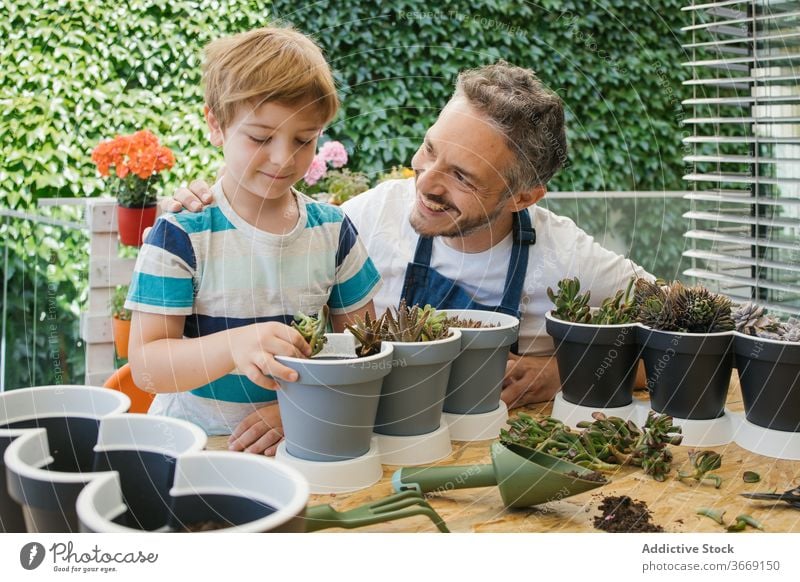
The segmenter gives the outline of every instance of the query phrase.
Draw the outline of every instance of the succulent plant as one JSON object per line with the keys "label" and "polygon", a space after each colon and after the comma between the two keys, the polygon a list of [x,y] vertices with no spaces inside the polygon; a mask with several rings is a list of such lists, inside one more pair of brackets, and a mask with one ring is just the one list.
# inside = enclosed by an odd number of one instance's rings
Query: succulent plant
{"label": "succulent plant", "polygon": [[382,330],[384,323],[383,318],[372,319],[369,312],[365,312],[363,319],[357,316],[354,319],[354,324],[345,326],[353,335],[359,344],[356,350],[357,356],[364,357],[380,353],[381,347]]}
{"label": "succulent plant", "polygon": [[471,329],[500,327],[500,323],[495,323],[483,322],[479,320],[463,319],[456,316],[447,319],[447,323],[448,327],[457,328],[467,328]]}
{"label": "succulent plant", "polygon": [[423,309],[417,305],[409,308],[404,298],[394,313],[388,307],[382,318],[384,324],[382,330],[382,339],[386,341],[405,342],[415,342],[432,341],[449,336],[449,329],[446,314],[437,311],[428,304]]}
{"label": "succulent plant", "polygon": [[564,278],[557,283],[558,291],[554,292],[552,288],[547,287],[547,295],[554,304],[555,308],[552,313],[555,317],[564,321],[580,323],[588,323],[592,320],[591,310],[589,306],[590,292],[580,293],[580,282],[578,278]]}
{"label": "succulent plant", "polygon": [[647,326],[658,330],[691,333],[712,333],[732,330],[735,326],[731,314],[732,302],[727,296],[713,293],[701,285],[688,287],[678,281],[663,285],[662,282],[650,282],[643,279],[637,279],[635,286],[634,302],[638,309],[637,320]]}
{"label": "succulent plant", "polygon": [[326,334],[329,316],[329,308],[327,304],[322,307],[320,314],[316,317],[304,315],[301,311],[295,316],[295,320],[292,325],[303,337],[309,344],[312,350],[311,356],[317,355],[322,349],[327,340]]}
{"label": "succulent plant", "polygon": [[789,318],[786,322],[782,322],[779,318],[768,313],[765,308],[751,302],[747,302],[738,306],[732,313],[735,329],[741,333],[760,338],[793,342],[800,342],[800,321],[796,318]]}
{"label": "succulent plant", "polygon": [[625,290],[618,290],[614,296],[603,300],[597,311],[593,313],[591,323],[599,325],[616,325],[629,323],[635,320],[637,308],[632,299],[632,290],[635,279],[631,278]]}

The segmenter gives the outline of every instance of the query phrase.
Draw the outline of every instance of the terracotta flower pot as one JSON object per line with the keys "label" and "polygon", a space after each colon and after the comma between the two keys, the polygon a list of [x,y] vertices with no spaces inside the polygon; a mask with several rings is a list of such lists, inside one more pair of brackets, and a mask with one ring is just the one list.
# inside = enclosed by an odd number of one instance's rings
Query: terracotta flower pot
{"label": "terracotta flower pot", "polygon": [[142,234],[145,229],[152,226],[155,223],[157,208],[155,204],[143,207],[135,207],[129,208],[118,204],[117,209],[118,229],[121,242],[126,245],[140,247],[142,244]]}
{"label": "terracotta flower pot", "polygon": [[131,320],[123,320],[113,316],[112,321],[112,328],[114,341],[117,357],[127,359],[128,355],[129,338],[131,326]]}

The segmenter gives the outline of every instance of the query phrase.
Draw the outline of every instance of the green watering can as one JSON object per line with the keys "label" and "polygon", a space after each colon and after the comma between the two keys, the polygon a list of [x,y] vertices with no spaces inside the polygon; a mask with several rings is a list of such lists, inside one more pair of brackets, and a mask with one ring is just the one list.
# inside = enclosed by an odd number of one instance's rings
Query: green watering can
{"label": "green watering can", "polygon": [[444,493],[453,489],[498,486],[504,505],[508,508],[521,508],[559,500],[603,486],[607,482],[587,479],[594,472],[575,464],[520,445],[506,445],[496,442],[490,448],[492,464],[457,466],[406,468],[396,471],[391,481],[396,492],[411,489],[424,493]]}

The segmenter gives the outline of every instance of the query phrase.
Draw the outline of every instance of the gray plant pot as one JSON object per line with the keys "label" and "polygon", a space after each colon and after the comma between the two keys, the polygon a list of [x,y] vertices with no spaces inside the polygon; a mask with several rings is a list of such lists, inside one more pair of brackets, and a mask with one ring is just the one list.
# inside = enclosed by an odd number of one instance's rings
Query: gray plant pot
{"label": "gray plant pot", "polygon": [[461,352],[453,362],[444,403],[444,412],[456,414],[480,414],[494,411],[498,408],[511,345],[517,341],[519,334],[519,320],[514,317],[496,312],[476,310],[445,310],[448,316],[500,325],[492,328],[458,328],[461,333]]}
{"label": "gray plant pot", "polygon": [[97,440],[99,420],[108,415],[127,411],[130,406],[130,399],[120,392],[104,388],[73,385],[55,385],[13,390],[0,394],[0,531],[9,532],[40,531],[73,531],[67,524],[76,524],[73,504],[62,509],[57,505],[31,513],[23,497],[10,495],[12,489],[19,491],[19,478],[8,472],[5,460],[8,448],[20,438],[41,433],[45,447],[51,451],[42,458],[49,470],[79,473],[92,471],[93,455],[92,448]]}
{"label": "gray plant pot", "polygon": [[384,379],[375,426],[375,433],[393,436],[407,436],[427,434],[439,428],[453,360],[457,358],[461,350],[461,330],[453,329],[449,337],[441,340],[420,343],[386,342],[394,346],[394,352],[391,373]]}
{"label": "gray plant pot", "polygon": [[[309,494],[308,483],[295,469],[260,456],[219,451],[187,453],[178,458],[175,473],[165,502],[169,519],[159,531],[182,531],[198,524],[213,522],[221,527],[215,531],[240,533],[255,532],[302,532],[305,528],[303,517]],[[88,484],[79,495],[76,504],[81,531],[93,533],[130,533],[144,530],[136,523],[131,523],[126,517],[131,513],[118,473],[107,473]]]}
{"label": "gray plant pot", "polygon": [[735,332],[725,332],[705,334],[696,334],[660,331],[643,326],[638,328],[638,335],[647,374],[647,382],[652,410],[682,419],[703,420],[720,418],[723,414],[733,366],[732,346]]}
{"label": "gray plant pot", "polygon": [[45,532],[77,532],[78,526],[75,504],[80,493],[89,482],[112,471],[118,474],[127,508],[124,519],[142,529],[158,529],[163,527],[169,517],[169,508],[165,501],[174,473],[175,459],[183,453],[201,450],[206,444],[206,435],[199,427],[182,420],[157,416],[121,414],[106,416],[100,421],[96,444],[72,441],[76,451],[88,451],[93,460],[80,470],[56,470],[52,461],[53,448],[44,429],[31,431],[14,441],[7,449],[5,457],[8,474],[9,495],[24,507],[28,531]]}
{"label": "gray plant pot", "polygon": [[739,376],[746,417],[752,423],[768,429],[789,432],[800,432],[800,343],[765,339],[742,334],[737,332],[734,341],[735,358]]}
{"label": "gray plant pot", "polygon": [[[383,341],[381,353],[364,358],[328,359],[306,359],[278,356],[277,360],[299,373],[297,382],[290,383],[281,381],[278,397],[288,453],[295,457],[312,461],[340,461],[358,457],[368,452],[383,380],[392,370],[393,345]],[[354,338],[348,334],[327,334],[331,344],[338,344],[343,341],[354,347]],[[345,357],[347,354],[325,350],[321,357]]]}

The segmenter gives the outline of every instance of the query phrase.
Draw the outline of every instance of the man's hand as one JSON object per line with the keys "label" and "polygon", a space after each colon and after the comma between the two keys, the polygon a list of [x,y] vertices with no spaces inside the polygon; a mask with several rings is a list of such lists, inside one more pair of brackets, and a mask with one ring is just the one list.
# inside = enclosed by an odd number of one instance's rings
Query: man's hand
{"label": "man's hand", "polygon": [[236,428],[228,441],[228,449],[234,451],[242,451],[257,454],[263,454],[269,456],[274,456],[280,442],[284,437],[279,407],[275,402],[262,407],[247,416]]}
{"label": "man's hand", "polygon": [[[191,212],[199,212],[205,205],[209,204],[214,200],[209,186],[205,181],[199,180],[195,180],[187,187],[181,187],[177,189],[172,198],[163,199],[159,204],[159,208],[161,212],[177,213],[185,209]],[[142,239],[146,239],[152,227],[149,227],[143,230]],[[224,167],[219,173],[218,178],[224,171]]]}
{"label": "man's hand", "polygon": [[560,388],[560,380],[555,356],[521,356],[510,354],[503,383],[501,398],[507,405],[509,409],[529,404],[551,400]]}

